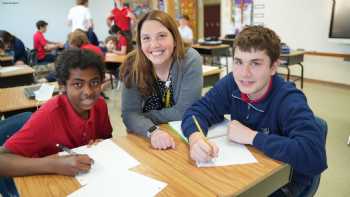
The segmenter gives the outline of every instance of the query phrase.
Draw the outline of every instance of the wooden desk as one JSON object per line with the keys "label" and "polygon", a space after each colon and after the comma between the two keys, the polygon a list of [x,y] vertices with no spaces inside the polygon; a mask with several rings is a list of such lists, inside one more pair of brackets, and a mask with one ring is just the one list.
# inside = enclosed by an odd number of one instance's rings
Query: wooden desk
{"label": "wooden desk", "polygon": [[301,89],[303,89],[304,71],[303,65],[302,63],[304,59],[304,51],[293,51],[288,54],[282,54],[280,55],[280,59],[281,63],[280,66],[286,68],[287,70],[287,80],[290,80],[290,68],[288,67],[295,65],[299,65],[301,70],[300,81],[301,79]]}
{"label": "wooden desk", "polygon": [[4,55],[6,56],[0,56],[0,65],[3,66],[8,66],[12,64],[13,64],[13,58],[14,57],[10,56]]}
{"label": "wooden desk", "polygon": [[123,63],[124,59],[125,61],[126,55],[118,55],[110,53],[107,53],[105,56],[105,62],[108,63],[119,63],[119,64]]}
{"label": "wooden desk", "polygon": [[[219,57],[224,56],[226,59],[226,65],[223,66],[226,66],[226,71],[228,74],[228,58],[230,55],[230,50],[229,52],[230,46],[231,45],[224,44],[216,45],[210,46],[212,45],[207,45],[193,44],[192,47],[193,48],[199,52],[203,57],[204,55],[204,64],[207,64],[205,57],[210,57],[211,59],[211,63],[209,64],[214,64],[213,58],[211,57]],[[221,66],[222,66],[220,63],[218,64]]]}
{"label": "wooden desk", "polygon": [[[16,87],[0,89],[0,113],[6,115],[4,116],[8,116],[12,114],[15,114],[22,111],[35,111],[37,107],[42,105],[45,102],[39,102],[35,100],[31,99],[28,99],[24,94],[24,88],[28,87],[30,86],[20,86]],[[54,81],[53,85],[57,86],[59,85],[55,82]]]}
{"label": "wooden desk", "polygon": [[[33,73],[34,73],[34,69],[27,65],[17,65],[15,66],[9,66],[1,68],[0,69],[0,88],[15,87],[15,86],[28,85],[32,84],[34,82],[34,78]],[[11,69],[12,68],[19,68],[19,69],[11,71],[2,72],[1,70],[7,69]]]}
{"label": "wooden desk", "polygon": [[[129,134],[123,137],[116,137],[113,141],[138,160],[142,164],[131,170],[168,183],[168,186],[157,195],[160,196],[172,196],[176,197],[181,196],[265,196],[287,183],[289,178],[290,170],[289,166],[268,158],[254,148],[248,147],[259,162],[254,164],[236,165],[224,167],[202,168],[195,167],[193,162],[189,157],[188,145],[181,141],[179,137],[170,132],[171,135],[175,137],[176,149],[163,151],[155,150],[150,147],[150,142],[133,134]],[[21,196],[64,196],[79,188],[77,181],[73,178],[52,175],[42,176],[16,177],[15,182],[18,190]],[[171,129],[166,125],[162,125],[162,128],[169,131]]]}
{"label": "wooden desk", "polygon": [[219,79],[220,81],[220,75],[222,71],[222,69],[217,67],[211,66],[209,66],[203,65],[203,87],[215,86],[214,85]]}
{"label": "wooden desk", "polygon": [[126,55],[118,55],[111,53],[106,53],[105,57],[105,61],[106,67],[108,71],[110,74],[110,80],[112,89],[114,88],[113,77],[114,74],[117,78],[118,81],[118,76],[119,74],[118,69],[121,64],[126,59]]}

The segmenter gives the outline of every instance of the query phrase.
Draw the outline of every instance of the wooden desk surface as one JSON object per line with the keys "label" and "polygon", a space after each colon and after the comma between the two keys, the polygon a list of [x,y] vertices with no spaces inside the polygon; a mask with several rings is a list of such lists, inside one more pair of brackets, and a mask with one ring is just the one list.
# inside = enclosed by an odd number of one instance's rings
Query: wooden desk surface
{"label": "wooden desk surface", "polygon": [[[28,99],[24,94],[24,88],[28,87],[30,86],[17,86],[19,87],[6,88],[0,89],[0,112],[3,113],[19,110],[31,108],[34,108],[38,106],[40,106],[45,102],[39,102],[33,99]],[[51,84],[58,86],[55,82]]]}
{"label": "wooden desk surface", "polygon": [[[0,77],[9,77],[23,75],[32,74],[34,73],[34,69],[27,65],[16,65],[12,66],[7,66],[3,68],[6,69],[7,69],[11,67],[17,68],[21,68],[13,71],[11,71],[5,72],[0,72]],[[1,71],[1,68],[0,70]]]}
{"label": "wooden desk surface", "polygon": [[[236,165],[223,167],[201,168],[195,167],[193,162],[189,157],[188,145],[182,141],[172,133],[170,134],[175,137],[176,149],[163,151],[155,150],[150,147],[150,143],[146,140],[133,134],[129,134],[123,137],[116,137],[113,141],[138,160],[142,164],[131,170],[168,183],[168,186],[156,196],[238,196],[265,196],[288,182],[290,170],[289,166],[268,158],[254,148],[248,147],[259,162],[254,164]],[[15,182],[18,190],[21,196],[64,196],[79,188],[79,185],[74,178],[52,175],[42,176],[16,177]],[[169,130],[168,125],[161,125],[165,130]]]}
{"label": "wooden desk surface", "polygon": [[107,53],[105,56],[105,62],[112,63],[123,63],[124,59],[125,61],[126,55],[118,55],[111,53]]}
{"label": "wooden desk surface", "polygon": [[8,61],[12,61],[13,59],[13,57],[11,56],[4,55],[6,56],[0,56],[0,61],[4,61],[2,62]]}
{"label": "wooden desk surface", "polygon": [[199,49],[209,49],[207,50],[214,49],[221,49],[230,48],[230,45],[225,44],[215,45],[206,45],[194,44],[193,43],[192,48]]}
{"label": "wooden desk surface", "polygon": [[290,53],[286,54],[280,54],[281,57],[286,57],[295,56],[304,55],[305,53],[305,51],[291,51]]}
{"label": "wooden desk surface", "polygon": [[202,66],[203,68],[203,77],[209,76],[212,75],[216,75],[218,74],[219,76],[222,71],[223,70],[217,67],[211,66],[202,65],[204,66]]}

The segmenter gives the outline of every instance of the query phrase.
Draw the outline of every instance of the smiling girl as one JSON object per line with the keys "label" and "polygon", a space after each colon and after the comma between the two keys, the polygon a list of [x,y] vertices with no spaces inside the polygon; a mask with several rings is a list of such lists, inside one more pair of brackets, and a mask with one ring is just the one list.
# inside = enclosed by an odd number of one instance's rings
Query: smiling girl
{"label": "smiling girl", "polygon": [[160,149],[175,148],[175,144],[173,138],[168,134],[157,126],[159,124],[177,120],[181,120],[184,112],[192,103],[200,98],[203,83],[202,70],[202,61],[200,55],[192,48],[185,48],[174,19],[164,12],[156,10],[148,13],[140,20],[137,26],[137,48],[129,54],[126,60],[121,67],[120,77],[123,82],[122,91],[122,117],[127,130],[149,138],[153,148]]}

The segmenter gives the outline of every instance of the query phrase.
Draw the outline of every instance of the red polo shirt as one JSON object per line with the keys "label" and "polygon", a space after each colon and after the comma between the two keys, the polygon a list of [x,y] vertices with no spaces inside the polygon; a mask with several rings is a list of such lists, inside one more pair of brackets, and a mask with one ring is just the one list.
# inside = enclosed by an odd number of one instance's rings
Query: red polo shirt
{"label": "red polo shirt", "polygon": [[269,82],[268,90],[264,93],[264,95],[259,98],[257,98],[254,100],[250,100],[250,99],[247,94],[241,93],[241,95],[240,95],[242,100],[247,103],[257,104],[264,100],[270,93],[272,89],[272,77]]}
{"label": "red polo shirt", "polygon": [[98,47],[94,45],[89,43],[90,44],[85,44],[81,46],[81,49],[86,49],[91,51],[98,55],[102,58],[104,59],[104,55],[101,49]]}
{"label": "red polo shirt", "polygon": [[117,50],[121,50],[122,46],[128,47],[127,46],[127,40],[122,34],[119,39],[117,45],[116,43],[116,48]]}
{"label": "red polo shirt", "polygon": [[47,43],[47,41],[44,36],[42,32],[38,31],[34,34],[34,39],[33,37],[34,43],[34,49],[36,49],[37,59],[40,60],[44,59],[45,57],[45,50],[44,48]]}
{"label": "red polo shirt", "polygon": [[111,137],[112,129],[108,114],[107,106],[103,98],[99,98],[95,105],[90,111],[88,120],[86,120],[81,117],[75,112],[66,95],[59,95],[46,102],[39,110],[35,112],[22,128],[4,143],[5,148],[13,153],[29,157],[42,157],[56,153],[60,151],[56,146],[56,144],[61,144],[69,148],[73,148],[85,145],[92,139],[105,139]]}
{"label": "red polo shirt", "polygon": [[112,11],[113,19],[115,25],[119,27],[122,31],[128,31],[130,26],[130,17],[127,16],[129,11],[129,8],[125,7],[121,8],[123,9],[114,8]]}

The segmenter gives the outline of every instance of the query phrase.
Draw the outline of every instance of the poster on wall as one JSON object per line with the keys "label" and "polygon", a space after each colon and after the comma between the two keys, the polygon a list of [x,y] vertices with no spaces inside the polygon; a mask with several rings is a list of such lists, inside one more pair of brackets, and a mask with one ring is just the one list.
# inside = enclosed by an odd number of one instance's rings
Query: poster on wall
{"label": "poster on wall", "polygon": [[235,29],[235,33],[238,34],[242,29],[245,25],[251,25],[253,20],[253,0],[235,0],[234,15]]}

